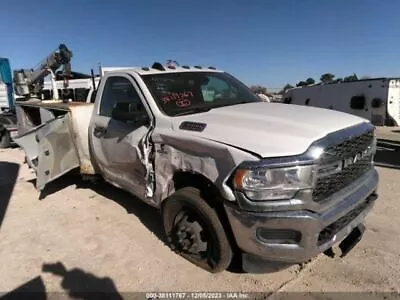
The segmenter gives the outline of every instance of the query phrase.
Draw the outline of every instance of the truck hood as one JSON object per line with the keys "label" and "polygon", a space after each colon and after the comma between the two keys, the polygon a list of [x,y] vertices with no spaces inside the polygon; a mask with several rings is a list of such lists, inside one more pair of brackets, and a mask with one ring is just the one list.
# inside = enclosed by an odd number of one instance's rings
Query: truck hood
{"label": "truck hood", "polygon": [[[333,132],[364,122],[368,121],[353,115],[330,110],[303,106],[273,103],[257,102],[216,108],[206,112],[173,118],[173,130],[222,143],[254,153],[262,157],[274,157],[296,155],[304,153],[313,142]],[[200,132],[181,129],[179,127],[183,121],[205,123],[205,129]]]}

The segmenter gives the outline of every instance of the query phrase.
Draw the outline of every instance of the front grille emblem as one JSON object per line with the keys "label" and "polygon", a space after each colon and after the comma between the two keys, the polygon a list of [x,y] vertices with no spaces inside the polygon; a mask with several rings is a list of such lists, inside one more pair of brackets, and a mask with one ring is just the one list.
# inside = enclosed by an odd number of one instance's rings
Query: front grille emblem
{"label": "front grille emblem", "polygon": [[320,202],[349,185],[370,170],[373,165],[373,158],[376,150],[373,132],[367,132],[365,133],[347,140],[339,144],[333,144],[326,146],[317,166],[317,174],[313,192],[313,200],[316,202]]}

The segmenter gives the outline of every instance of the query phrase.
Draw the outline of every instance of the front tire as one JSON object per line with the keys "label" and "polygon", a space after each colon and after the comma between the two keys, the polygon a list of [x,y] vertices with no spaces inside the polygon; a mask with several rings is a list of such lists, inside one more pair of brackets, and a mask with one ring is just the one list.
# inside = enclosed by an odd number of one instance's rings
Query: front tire
{"label": "front tire", "polygon": [[162,214],[164,229],[169,245],[174,251],[194,264],[210,272],[215,273],[221,272],[228,268],[232,259],[232,250],[228,238],[217,214],[215,210],[202,198],[198,189],[191,187],[186,187],[179,190],[167,199],[162,208]]}

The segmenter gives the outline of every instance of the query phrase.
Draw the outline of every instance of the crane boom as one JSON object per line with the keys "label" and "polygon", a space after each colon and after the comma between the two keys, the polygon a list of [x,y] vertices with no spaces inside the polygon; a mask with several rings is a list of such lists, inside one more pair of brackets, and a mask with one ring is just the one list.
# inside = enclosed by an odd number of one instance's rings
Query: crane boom
{"label": "crane boom", "polygon": [[43,88],[44,80],[50,73],[53,77],[55,73],[62,65],[64,70],[63,74],[64,80],[64,86],[67,87],[68,85],[68,78],[70,77],[71,67],[70,63],[72,56],[72,52],[64,44],[60,44],[58,48],[41,61],[38,67],[34,69],[24,69],[14,70],[14,81],[15,93],[19,96],[23,96],[28,97],[33,95],[37,95]]}

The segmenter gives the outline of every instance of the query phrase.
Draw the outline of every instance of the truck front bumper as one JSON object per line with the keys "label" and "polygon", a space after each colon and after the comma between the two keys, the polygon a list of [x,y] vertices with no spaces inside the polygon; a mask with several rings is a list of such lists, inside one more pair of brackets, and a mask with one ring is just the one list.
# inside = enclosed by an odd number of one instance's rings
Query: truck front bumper
{"label": "truck front bumper", "polygon": [[246,271],[252,272],[260,266],[261,262],[274,262],[279,267],[307,261],[330,248],[335,244],[340,242],[354,232],[355,228],[360,227],[366,216],[373,206],[377,196],[376,192],[379,178],[377,171],[372,169],[349,188],[346,194],[339,192],[333,196],[342,198],[328,200],[337,203],[333,206],[329,206],[325,211],[314,212],[306,209],[300,210],[288,210],[267,212],[247,211],[235,205],[225,204],[225,209],[227,213],[237,245],[243,252],[243,266]]}

